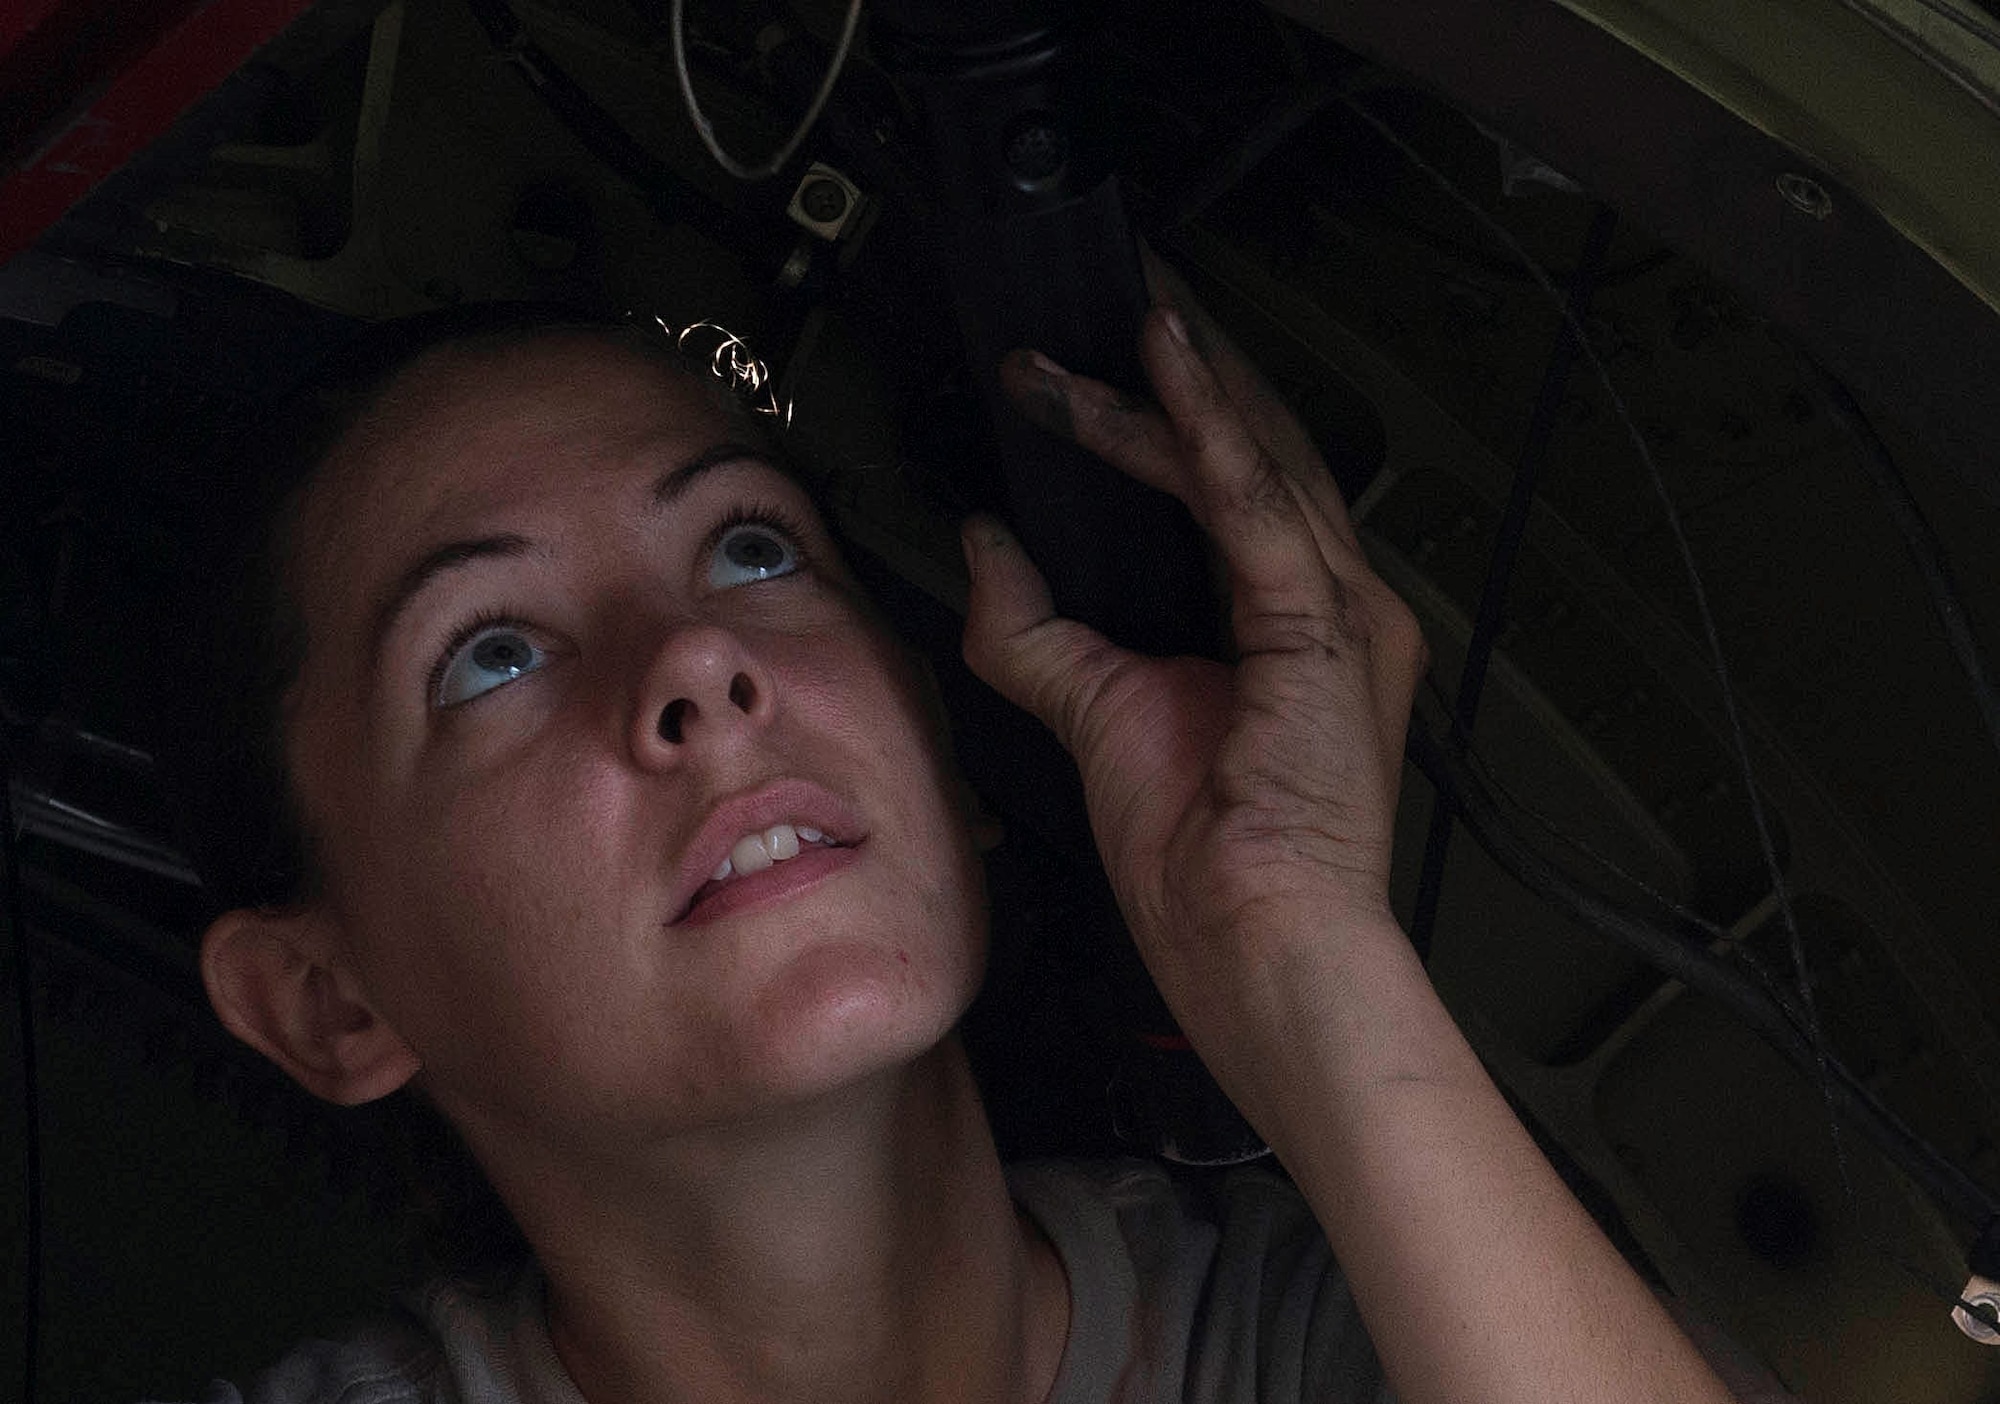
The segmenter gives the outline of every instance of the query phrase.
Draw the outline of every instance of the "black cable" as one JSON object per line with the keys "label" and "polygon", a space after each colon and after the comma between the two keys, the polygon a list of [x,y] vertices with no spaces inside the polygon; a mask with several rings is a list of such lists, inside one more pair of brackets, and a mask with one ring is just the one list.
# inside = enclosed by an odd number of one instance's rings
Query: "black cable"
{"label": "black cable", "polygon": [[34,1404],[37,1399],[42,1280],[42,1195],[41,1121],[28,940],[24,918],[18,848],[11,797],[12,753],[4,722],[0,722],[0,868],[4,868],[5,901],[12,953],[20,1030],[23,1091],[23,1167],[25,1178],[25,1212],[22,1404]]}
{"label": "black cable", "polygon": [[[1386,206],[1375,205],[1367,212],[1391,227],[1395,232],[1443,257],[1471,265],[1480,272],[1516,284],[1532,284],[1535,280],[1516,263],[1467,244]],[[1663,248],[1635,257],[1625,264],[1601,270],[1594,281],[1599,289],[1613,287],[1639,280],[1680,256],[1674,248]],[[1569,283],[1580,269],[1550,270],[1547,275],[1552,282]]]}
{"label": "black cable", "polygon": [[494,49],[511,64],[562,125],[597,158],[635,189],[664,224],[687,224],[722,245],[742,251],[753,246],[754,229],[746,219],[702,193],[633,138],[536,43],[504,0],[465,0]]}
{"label": "black cable", "polygon": [[1804,1010],[1759,989],[1714,952],[1676,936],[1576,883],[1511,828],[1463,758],[1437,739],[1420,716],[1409,731],[1408,754],[1483,849],[1507,873],[1532,892],[1583,925],[1620,942],[1667,975],[1720,1004],[1809,1077],[1816,1077],[1831,1104],[1957,1221],[1980,1227],[2000,1216],[2000,1198],[1971,1177],[1909,1127],[1843,1065],[1815,1045]]}
{"label": "black cable", "polygon": [[[1460,672],[1457,696],[1452,715],[1452,744],[1462,752],[1470,743],[1493,649],[1504,619],[1508,586],[1530,518],[1540,472],[1581,346],[1577,330],[1587,315],[1618,222],[1615,212],[1601,203],[1596,208],[1566,299],[1565,311],[1533,408],[1482,588],[1475,624]],[[1433,809],[1409,936],[1420,958],[1427,959],[1436,919],[1452,829],[1451,809],[1441,805]]]}
{"label": "black cable", "polygon": [[[1989,739],[2000,751],[2000,695],[1996,695],[1982,650],[1972,631],[1963,601],[1948,568],[1946,552],[1882,439],[1845,384],[1803,352],[1800,357],[1841,427],[1859,451],[1861,464],[1900,534],[1921,577],[1951,649],[1970,686]],[[1983,1310],[1926,1281],[1925,1285],[1937,1295],[1986,1321],[1993,1308]],[[1979,1226],[1979,1237],[1971,1254],[1973,1270],[1981,1270],[1981,1247],[1991,1235],[1996,1221],[1990,1214]]]}
{"label": "black cable", "polygon": [[1659,464],[1604,363],[1580,324],[1569,315],[1567,303],[1536,260],[1506,228],[1383,121],[1351,98],[1342,98],[1343,104],[1513,255],[1534,282],[1572,325],[1580,349],[1641,464],[1645,467],[1692,596],[1706,648],[1712,662],[1731,752],[1746,790],[1745,798],[1786,937],[1807,1039],[1820,1067],[1820,1085],[1828,1116],[1828,1130],[1840,1178],[1850,1207],[1857,1201],[1836,1107],[1831,1055],[1827,1050],[1806,963],[1804,942],[1755,773],[1745,727],[1714,612],[1680,514]]}
{"label": "black cable", "polygon": [[1453,810],[1487,854],[1522,885],[1597,930],[1619,941],[1665,974],[1716,998],[1755,1030],[1783,1041],[1795,1036],[1792,1013],[1774,997],[1745,983],[1723,958],[1701,945],[1685,940],[1583,888],[1525,840],[1505,818],[1463,756],[1435,737],[1421,715],[1411,721],[1409,758],[1437,790],[1440,804]]}
{"label": "black cable", "polygon": [[1330,73],[1313,72],[1282,85],[1251,120],[1247,132],[1220,157],[1197,170],[1172,203],[1165,227],[1173,231],[1196,219],[1266,159],[1284,140],[1343,95],[1351,95],[1378,74],[1350,63]]}
{"label": "black cable", "polygon": [[[1172,201],[1165,227],[1173,231],[1196,219],[1273,154],[1292,135],[1336,101],[1352,107],[1356,99],[1371,92],[1407,90],[1408,84],[1394,73],[1360,63],[1342,66],[1330,74],[1313,74],[1286,83],[1262,106],[1239,143],[1188,178]],[[1412,242],[1509,283],[1532,283],[1535,279],[1512,258],[1493,254],[1450,236],[1388,206],[1370,202],[1367,212]],[[1614,267],[1598,266],[1592,278],[1597,288],[1619,286],[1644,277],[1678,258],[1678,250],[1665,246]],[[1367,199],[1351,182],[1342,182],[1336,166],[1313,170],[1314,182],[1336,184]],[[1585,269],[1581,266],[1547,273],[1551,281],[1571,284]]]}
{"label": "black cable", "polygon": [[[1509,832],[1460,813],[1484,848],[1521,881],[1586,924],[1619,939],[1685,983],[1716,998],[1816,1081],[1828,1111],[1830,1136],[1850,1210],[1857,1199],[1840,1130],[1842,1112],[1942,1207],[1975,1229],[1974,1262],[2000,1226],[2000,1200],[1904,1124],[1827,1050],[1805,964],[1803,940],[1756,783],[1734,689],[1703,582],[1664,477],[1603,363],[1544,271],[1511,234],[1378,118],[1350,98],[1343,104],[1503,244],[1572,324],[1582,351],[1649,475],[1681,558],[1715,668],[1725,716],[1792,959],[1798,999],[1796,1010],[1747,984],[1705,949],[1688,945],[1584,892],[1525,846],[1508,846]],[[1980,658],[1926,522],[1912,510],[1904,528],[1961,660],[1979,693],[1985,720],[2000,745],[2000,710],[1993,707]],[[1842,386],[1833,397],[1850,432],[1856,436],[1873,471],[1887,470],[1893,508],[1913,505],[1887,453]],[[1454,759],[1420,724],[1412,727],[1412,756],[1440,788],[1442,804]]]}
{"label": "black cable", "polygon": [[[1775,976],[1733,931],[1659,890],[1563,828],[1555,819],[1513,792],[1482,759],[1474,745],[1467,744],[1456,751],[1479,791],[1487,797],[1497,820],[1518,832],[1515,816],[1525,817],[1541,832],[1617,882],[1636,891],[1691,939],[1705,939],[1710,949],[1722,952],[1727,960],[1743,967],[1782,1005],[1787,993]],[[1432,678],[1424,681],[1441,715],[1449,715],[1450,703]]]}
{"label": "black cable", "polygon": [[1810,358],[1802,357],[1839,423],[1859,450],[1863,467],[1903,539],[1925,585],[1948,642],[1970,685],[1989,737],[2000,752],[2000,695],[1995,692],[1981,647],[1972,632],[1962,598],[1948,570],[1945,551],[1885,445],[1847,387]]}

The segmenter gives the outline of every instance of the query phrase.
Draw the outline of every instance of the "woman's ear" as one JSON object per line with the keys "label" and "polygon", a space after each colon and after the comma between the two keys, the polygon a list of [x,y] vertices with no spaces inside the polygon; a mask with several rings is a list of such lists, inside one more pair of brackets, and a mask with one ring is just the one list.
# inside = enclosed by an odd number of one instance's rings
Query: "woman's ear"
{"label": "woman's ear", "polygon": [[237,909],[216,918],[203,937],[200,965],[208,997],[224,1025],[237,1037],[258,1050],[314,1095],[344,1106],[372,1101],[402,1087],[422,1066],[416,1054],[375,1011],[336,953],[338,946],[328,918],[318,907],[283,911]]}

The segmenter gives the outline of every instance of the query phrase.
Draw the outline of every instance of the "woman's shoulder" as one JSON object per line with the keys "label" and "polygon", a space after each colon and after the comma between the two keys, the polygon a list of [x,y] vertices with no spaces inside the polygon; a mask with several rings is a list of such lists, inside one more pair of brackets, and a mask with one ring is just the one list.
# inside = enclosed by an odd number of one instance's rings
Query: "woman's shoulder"
{"label": "woman's shoulder", "polygon": [[1321,1228],[1299,1190],[1271,1163],[1262,1161],[1223,1167],[1196,1167],[1135,1159],[1034,1161],[1008,1167],[1012,1195],[1056,1246],[1074,1276],[1108,1257],[1127,1263],[1140,1283],[1163,1272],[1182,1277],[1251,1271],[1317,1278],[1339,1275]]}
{"label": "woman's shoulder", "polygon": [[539,1404],[564,1397],[546,1388],[547,1365],[535,1352],[531,1332],[522,1331],[524,1317],[539,1306],[539,1276],[528,1264],[503,1279],[479,1281],[440,1278],[406,1296],[398,1306],[329,1335],[301,1342],[243,1387],[216,1380],[196,1404]]}
{"label": "woman's shoulder", "polygon": [[438,1339],[417,1317],[398,1312],[355,1323],[332,1337],[304,1340],[251,1380],[247,1389],[225,1380],[213,1381],[195,1404],[463,1404],[444,1377],[444,1352]]}
{"label": "woman's shoulder", "polygon": [[1274,1168],[1259,1163],[1213,1170],[1138,1160],[1032,1162],[1009,1167],[1009,1181],[1016,1200],[1048,1237],[1066,1267],[1072,1302],[1072,1335],[1054,1398],[1062,1401],[1106,1398],[1122,1387],[1126,1397],[1211,1401],[1215,1404],[1310,1399],[1372,1404],[1386,1398],[1376,1358],[1323,1233],[1296,1187]]}
{"label": "woman's shoulder", "polygon": [[1013,1197],[1053,1236],[1057,1226],[1112,1226],[1142,1254],[1165,1237],[1175,1240],[1231,1238],[1275,1243],[1299,1240],[1324,1246],[1324,1238],[1308,1205],[1292,1183],[1269,1162],[1260,1161],[1222,1167],[1194,1167],[1136,1158],[1093,1160],[1049,1160],[1018,1163],[1007,1168]]}

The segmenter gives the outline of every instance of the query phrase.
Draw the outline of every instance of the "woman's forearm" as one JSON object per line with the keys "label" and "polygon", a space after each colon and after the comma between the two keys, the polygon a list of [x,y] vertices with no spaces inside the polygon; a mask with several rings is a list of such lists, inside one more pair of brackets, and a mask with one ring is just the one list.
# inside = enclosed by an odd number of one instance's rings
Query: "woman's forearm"
{"label": "woman's forearm", "polygon": [[1261,1009],[1240,1011],[1223,1065],[1225,1085],[1275,1149],[1307,1198],[1341,1261],[1400,1400],[1408,1404],[1556,1404],[1560,1401],[1726,1401],[1729,1397],[1696,1351],[1567,1190],[1507,1106],[1439,1000],[1403,934],[1385,919],[1366,932],[1328,932],[1316,939],[1264,941],[1265,954],[1290,949],[1254,987]]}

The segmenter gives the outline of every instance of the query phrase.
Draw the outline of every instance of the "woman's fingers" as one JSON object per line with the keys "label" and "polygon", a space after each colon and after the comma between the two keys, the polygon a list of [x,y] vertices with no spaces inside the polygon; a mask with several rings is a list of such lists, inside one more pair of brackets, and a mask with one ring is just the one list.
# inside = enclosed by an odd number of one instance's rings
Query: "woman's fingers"
{"label": "woman's fingers", "polygon": [[1142,242],[1139,249],[1149,291],[1156,305],[1172,307],[1181,314],[1197,350],[1212,369],[1258,443],[1311,495],[1327,526],[1352,546],[1358,546],[1343,498],[1316,445],[1250,359],[1244,355],[1225,331],[1208,315],[1180,274]]}
{"label": "woman's fingers", "polygon": [[1253,434],[1224,386],[1193,345],[1178,314],[1162,309],[1149,318],[1141,349],[1180,449],[1184,500],[1217,543],[1229,570],[1236,644],[1244,653],[1314,646],[1344,652],[1356,630],[1366,634],[1366,618],[1354,608],[1357,594],[1374,576],[1356,546],[1323,517],[1316,500]]}
{"label": "woman's fingers", "polygon": [[[1155,308],[1144,328],[1141,351],[1161,405],[1156,409],[1089,377],[1072,375],[1036,353],[1015,351],[1002,365],[1002,380],[1025,413],[1043,426],[1072,439],[1129,474],[1184,501],[1220,549],[1230,577],[1236,644],[1244,653],[1316,647],[1332,654],[1384,652],[1395,673],[1421,672],[1422,644],[1406,606],[1376,576],[1359,547],[1331,476],[1294,420],[1232,346],[1227,375],[1216,371],[1176,309]],[[1384,702],[1384,722],[1408,702],[1399,679]]]}
{"label": "woman's fingers", "polygon": [[1074,756],[1088,742],[1086,719],[1094,699],[1129,654],[1084,624],[1056,616],[1045,580],[1015,538],[994,518],[981,514],[967,520],[961,534],[972,585],[962,647],[967,666],[1003,696],[1042,721]]}
{"label": "woman's fingers", "polygon": [[[1381,685],[1377,720],[1383,736],[1400,737],[1416,686],[1428,665],[1429,652],[1416,618],[1405,601],[1384,583],[1366,559],[1333,477],[1303,429],[1253,365],[1201,309],[1177,274],[1142,247],[1155,297],[1164,293],[1189,329],[1198,370],[1205,369],[1219,387],[1235,422],[1283,472],[1330,578],[1326,622],[1310,630],[1332,644],[1360,644]],[[1178,423],[1183,402],[1166,389],[1160,377],[1170,372],[1170,362],[1160,358],[1149,328],[1147,346],[1149,370]]]}
{"label": "woman's fingers", "polygon": [[[1069,438],[1135,478],[1181,499],[1224,548],[1199,466],[1205,456],[1220,455],[1266,478],[1265,489],[1284,489],[1290,475],[1265,473],[1274,465],[1187,342],[1168,332],[1169,314],[1157,310],[1148,318],[1143,347],[1149,371],[1166,411],[1141,402],[1102,382],[1069,373],[1037,353],[1016,350],[1002,362],[1002,381],[1024,414],[1045,428]],[[1336,551],[1345,549],[1334,532],[1312,531]],[[1292,521],[1304,524],[1303,508],[1294,500]]]}
{"label": "woman's fingers", "polygon": [[1072,440],[1138,480],[1186,501],[1178,437],[1160,410],[1100,381],[1071,373],[1039,353],[1019,349],[1006,355],[1001,366],[1001,381],[1023,414],[1045,429]]}

